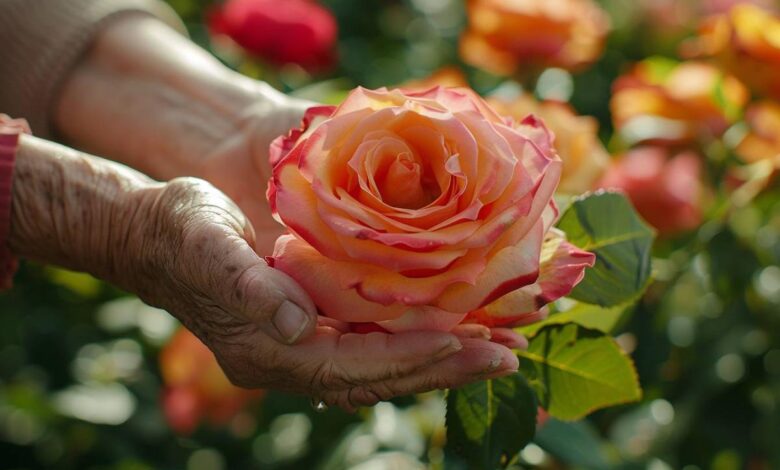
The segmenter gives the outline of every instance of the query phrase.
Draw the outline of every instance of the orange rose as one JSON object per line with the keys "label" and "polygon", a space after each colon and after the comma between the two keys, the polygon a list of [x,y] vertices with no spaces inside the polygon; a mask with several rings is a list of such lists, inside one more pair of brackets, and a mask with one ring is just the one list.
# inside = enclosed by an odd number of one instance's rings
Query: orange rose
{"label": "orange rose", "polygon": [[738,119],[749,96],[748,91],[736,78],[726,75],[712,65],[696,62],[678,62],[663,58],[651,58],[638,63],[631,72],[617,79],[613,87],[613,94],[610,105],[615,127],[629,144],[651,141],[674,142],[688,142],[700,137],[719,136]]}
{"label": "orange rose", "polygon": [[641,147],[632,150],[622,157],[613,162],[599,185],[604,188],[619,189],[626,193],[639,213],[663,235],[670,235],[695,228],[701,223],[702,218],[700,205],[703,190],[700,179],[701,163],[699,157],[691,152],[686,152],[669,159],[667,149],[660,147]]}
{"label": "orange rose", "polygon": [[598,137],[598,122],[592,117],[577,115],[571,107],[564,103],[552,101],[539,102],[529,95],[522,95],[512,101],[500,98],[489,98],[488,103],[501,114],[520,120],[531,113],[538,116],[555,135],[554,146],[563,161],[563,169],[559,189],[562,192],[570,194],[580,194],[592,188],[595,181],[600,178],[608,163],[610,157]]}
{"label": "orange rose", "polygon": [[780,104],[770,101],[763,101],[751,105],[746,112],[746,122],[749,127],[749,131],[735,149],[738,156],[747,163],[754,163],[761,160],[771,160],[776,168],[780,168]]}
{"label": "orange rose", "polygon": [[704,21],[699,30],[699,37],[691,42],[684,44],[682,52],[687,56],[707,56],[716,58],[731,72],[755,90],[775,98],[780,98],[780,19],[778,15],[755,5],[743,3],[735,6],[728,13],[712,17]]}
{"label": "orange rose", "polygon": [[246,390],[233,386],[224,374],[211,351],[186,329],[182,328],[173,337],[160,353],[160,369],[165,386],[162,399],[165,416],[173,429],[182,434],[191,433],[204,418],[216,425],[225,424],[252,400],[262,396],[263,392],[258,390]]}
{"label": "orange rose", "polygon": [[558,211],[552,198],[561,172],[561,163],[551,146],[551,136],[541,122],[531,116],[519,123],[503,119],[469,89],[435,88],[421,92],[355,89],[341,106],[312,108],[306,115],[303,128],[277,139],[271,147],[273,174],[267,194],[274,214],[292,233],[279,238],[270,263],[299,282],[325,315],[345,322],[377,324],[389,331],[429,329],[448,330],[465,320],[496,326],[538,319],[543,305],[568,293],[595,257],[565,242],[563,234],[551,228]]}
{"label": "orange rose", "polygon": [[519,67],[536,67],[543,68],[553,66],[574,70],[583,68],[593,62],[600,56],[609,27],[609,20],[605,12],[594,2],[587,0],[471,0],[467,1],[468,27],[461,38],[460,47],[461,56],[465,62],[497,74],[508,75],[517,71]]}

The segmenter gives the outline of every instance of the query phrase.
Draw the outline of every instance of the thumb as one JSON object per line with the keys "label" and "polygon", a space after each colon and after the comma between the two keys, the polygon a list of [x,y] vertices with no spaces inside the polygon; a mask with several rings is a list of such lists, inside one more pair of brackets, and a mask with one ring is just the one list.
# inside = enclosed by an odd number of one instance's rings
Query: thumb
{"label": "thumb", "polygon": [[258,327],[281,344],[294,344],[311,335],[317,327],[317,309],[308,295],[294,280],[282,272],[271,267],[247,246],[247,252],[243,258],[251,262],[244,265],[244,269],[236,273],[236,277],[232,280],[233,286],[232,303],[234,313]]}

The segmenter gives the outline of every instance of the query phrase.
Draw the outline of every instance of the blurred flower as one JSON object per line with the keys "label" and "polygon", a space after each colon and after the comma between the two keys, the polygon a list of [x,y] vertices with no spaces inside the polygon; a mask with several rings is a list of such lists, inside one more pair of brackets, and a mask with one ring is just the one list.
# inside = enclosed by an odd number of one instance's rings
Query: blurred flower
{"label": "blurred flower", "polygon": [[739,143],[735,150],[738,156],[747,163],[753,163],[763,160],[769,160],[774,162],[775,167],[780,168],[780,104],[772,101],[762,101],[751,105],[746,112],[746,122],[750,130]]}
{"label": "blurred flower", "polygon": [[634,149],[613,162],[599,185],[600,187],[618,189],[626,193],[639,213],[663,235],[670,235],[697,227],[702,220],[701,207],[702,185],[700,180],[701,162],[697,155],[691,152],[685,152],[668,159],[668,150],[662,147],[647,146]]}
{"label": "blurred flower", "polygon": [[739,4],[753,4],[768,9],[774,9],[774,0],[700,0],[700,9],[702,14],[708,15],[721,14],[726,13],[733,7]]}
{"label": "blurred flower", "polygon": [[736,78],[725,74],[712,65],[698,62],[680,62],[660,57],[655,57],[640,62],[628,73],[618,78],[613,85],[613,95],[610,104],[615,126],[627,144],[652,141],[659,142],[688,142],[703,136],[719,136],[734,122],[738,119],[749,96],[748,91]]}
{"label": "blurred flower", "polygon": [[211,34],[217,39],[227,37],[243,48],[249,54],[275,65],[296,64],[310,71],[326,69],[334,63],[334,47],[337,37],[337,23],[331,12],[317,2],[309,0],[228,0],[210,13],[208,19],[208,27]]}
{"label": "blurred flower", "polygon": [[704,21],[699,30],[699,37],[682,45],[682,54],[689,57],[706,56],[715,58],[724,66],[756,91],[780,99],[780,22],[780,16],[760,7],[751,4],[743,3],[733,7],[728,13],[712,17]]}
{"label": "blurred flower", "polygon": [[224,374],[211,351],[187,330],[182,327],[160,353],[160,367],[165,386],[162,402],[165,415],[171,427],[176,431],[183,434],[191,433],[204,418],[214,425],[224,425],[252,400],[263,395],[263,391],[242,389],[232,385]]}
{"label": "blurred flower", "polygon": [[399,85],[400,88],[423,91],[438,86],[449,88],[454,87],[469,87],[468,81],[463,73],[459,68],[452,66],[447,66],[439,69],[427,77],[419,79],[407,81]]}
{"label": "blurred flower", "polygon": [[468,0],[467,5],[469,26],[461,38],[460,49],[464,61],[493,73],[507,75],[514,73],[521,67],[559,67],[572,70],[581,68],[593,62],[600,56],[609,27],[608,15],[596,4],[590,0]]}
{"label": "blurred flower", "polygon": [[598,122],[593,117],[577,115],[569,105],[555,101],[546,101],[540,102],[525,94],[511,100],[495,97],[488,99],[488,103],[500,114],[509,116],[519,122],[532,113],[540,118],[555,136],[554,146],[563,161],[563,170],[559,187],[559,191],[570,194],[580,194],[592,188],[595,181],[601,177],[609,161],[609,156],[598,137]]}
{"label": "blurred flower", "polygon": [[638,5],[637,14],[642,15],[641,20],[649,25],[654,33],[670,36],[674,36],[682,32],[686,27],[690,28],[695,23],[696,13],[694,4],[696,0],[692,1],[670,0],[638,0]]}

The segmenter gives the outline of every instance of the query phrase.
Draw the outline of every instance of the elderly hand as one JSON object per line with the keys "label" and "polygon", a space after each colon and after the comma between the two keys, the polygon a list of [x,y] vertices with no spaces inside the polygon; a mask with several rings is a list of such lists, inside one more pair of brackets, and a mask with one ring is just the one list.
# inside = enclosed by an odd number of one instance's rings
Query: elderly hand
{"label": "elderly hand", "polygon": [[456,334],[434,332],[358,334],[342,331],[337,323],[317,318],[316,308],[303,290],[284,274],[269,267],[253,250],[253,229],[239,209],[212,185],[194,178],[179,178],[162,185],[121,166],[25,135],[15,171],[11,248],[21,255],[90,272],[135,293],[150,304],[169,310],[211,348],[230,380],[246,388],[262,387],[301,393],[348,410],[397,396],[457,386],[476,380],[509,374],[517,370],[517,359],[508,347],[519,346],[521,339],[507,330],[494,333],[505,345],[485,340],[491,333],[476,325],[462,328]]}

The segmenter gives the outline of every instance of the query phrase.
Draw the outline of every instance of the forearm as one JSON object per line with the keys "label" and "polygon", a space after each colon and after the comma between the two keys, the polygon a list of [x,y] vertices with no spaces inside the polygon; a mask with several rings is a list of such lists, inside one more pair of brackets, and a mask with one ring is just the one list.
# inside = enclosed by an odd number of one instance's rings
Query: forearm
{"label": "forearm", "polygon": [[18,150],[13,182],[11,228],[8,244],[14,253],[24,257],[92,273],[100,277],[118,282],[122,271],[129,267],[131,259],[137,260],[138,248],[129,244],[129,240],[138,238],[134,230],[143,230],[138,213],[143,196],[148,190],[160,186],[148,178],[128,168],[49,142],[25,135]]}
{"label": "forearm", "polygon": [[120,161],[162,180],[185,175],[200,176],[206,172],[202,168],[211,153],[224,152],[221,147],[249,131],[266,137],[267,142],[253,142],[261,147],[291,126],[300,117],[286,108],[288,98],[265,85],[242,76],[226,68],[214,58],[158,20],[145,17],[128,17],[105,28],[96,39],[92,49],[66,82],[55,109],[55,126],[66,142],[79,148]]}

